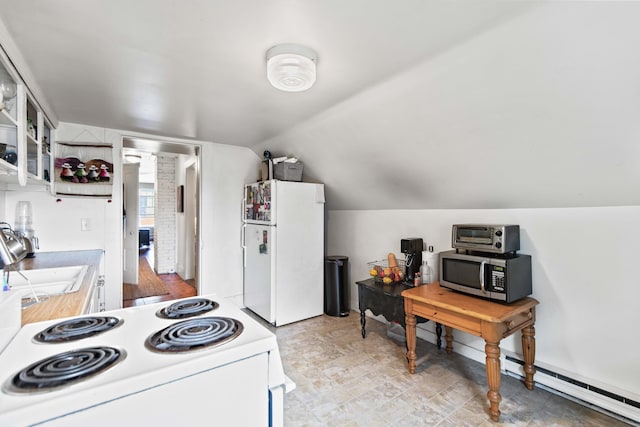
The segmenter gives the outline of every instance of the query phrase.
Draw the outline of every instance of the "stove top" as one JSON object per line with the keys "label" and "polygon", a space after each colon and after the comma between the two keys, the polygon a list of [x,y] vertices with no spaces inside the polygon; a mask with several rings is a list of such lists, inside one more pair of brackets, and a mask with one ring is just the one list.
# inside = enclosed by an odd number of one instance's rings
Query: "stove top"
{"label": "stove top", "polygon": [[203,314],[213,310],[219,307],[218,303],[207,298],[193,298],[186,300],[180,301],[173,303],[168,306],[161,309],[156,313],[157,317],[168,319],[180,319],[187,318]]}
{"label": "stove top", "polygon": [[242,333],[244,327],[242,323],[235,319],[223,317],[202,317],[181,321],[173,324],[155,333],[148,338],[145,343],[146,347],[153,351],[160,352],[183,352],[197,350],[224,344],[229,341],[234,339]]}
{"label": "stove top", "polygon": [[[269,381],[276,385],[285,383],[276,336],[230,301],[213,296],[180,299],[172,303],[164,302],[104,312],[94,316],[80,316],[24,325],[0,354],[0,385],[0,425],[26,424],[57,415],[62,411],[70,413],[154,388],[160,384],[166,384],[261,354],[274,354],[273,363],[269,363]],[[185,319],[166,319],[156,315],[164,309],[173,306],[169,313],[182,306],[189,311],[200,305],[214,308]],[[195,343],[196,351],[183,351],[182,344],[194,337],[206,337],[217,336],[217,340]],[[49,375],[53,372],[61,372],[71,380],[63,384]],[[57,330],[66,330],[70,336],[59,341],[51,336]],[[161,350],[151,350],[146,341],[160,342]],[[31,380],[33,375],[45,377],[45,386]],[[106,353],[105,361],[98,362],[97,353]],[[98,364],[95,371],[86,368]]]}
{"label": "stove top", "polygon": [[43,343],[57,343],[80,340],[86,338],[99,334],[121,325],[123,321],[115,317],[107,316],[86,316],[88,317],[74,318],[60,322],[46,328],[34,336],[35,341]]}
{"label": "stove top", "polygon": [[69,351],[51,356],[38,361],[23,369],[4,384],[3,391],[11,393],[22,393],[50,391],[57,388],[67,386],[100,373],[124,358],[126,354],[124,351],[111,347],[91,347]]}

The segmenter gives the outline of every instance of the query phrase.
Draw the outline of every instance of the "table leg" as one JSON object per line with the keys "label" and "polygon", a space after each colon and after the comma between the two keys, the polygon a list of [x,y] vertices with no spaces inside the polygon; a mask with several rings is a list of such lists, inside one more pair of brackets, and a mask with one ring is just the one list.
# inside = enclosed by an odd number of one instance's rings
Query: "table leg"
{"label": "table leg", "polygon": [[407,355],[409,372],[414,375],[416,366],[415,364],[416,356],[415,347],[416,349],[416,319],[415,315],[410,314],[406,314],[405,318],[406,328],[405,328],[407,347]]}
{"label": "table leg", "polygon": [[365,311],[361,309],[360,314],[361,333],[363,339],[365,338],[366,334],[365,328],[366,322],[366,320]]}
{"label": "table leg", "polygon": [[451,327],[447,326],[445,326],[445,331],[446,351],[448,353],[452,353],[453,348],[452,344],[453,340],[453,331]]}
{"label": "table leg", "polygon": [[442,326],[440,323],[436,322],[436,326],[437,342],[437,348],[440,349],[441,349],[442,345],[442,339],[441,341],[442,331]]}
{"label": "table leg", "polygon": [[500,415],[499,405],[501,401],[501,396],[499,392],[501,379],[500,376],[500,354],[499,343],[486,341],[485,349],[486,357],[486,370],[489,389],[487,396],[490,402],[490,416],[492,420],[498,422]]}
{"label": "table leg", "polygon": [[534,386],[533,377],[536,371],[534,366],[535,354],[535,329],[533,325],[522,328],[522,344],[524,360],[525,385],[529,390],[533,390]]}

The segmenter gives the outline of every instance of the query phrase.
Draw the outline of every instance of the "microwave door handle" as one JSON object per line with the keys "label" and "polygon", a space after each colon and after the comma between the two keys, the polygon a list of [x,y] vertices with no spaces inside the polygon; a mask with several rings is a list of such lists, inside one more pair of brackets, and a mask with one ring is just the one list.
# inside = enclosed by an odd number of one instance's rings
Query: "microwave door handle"
{"label": "microwave door handle", "polygon": [[484,277],[485,279],[484,268],[485,270],[486,261],[482,260],[480,265],[479,276],[481,291],[484,293],[486,293],[485,286]]}

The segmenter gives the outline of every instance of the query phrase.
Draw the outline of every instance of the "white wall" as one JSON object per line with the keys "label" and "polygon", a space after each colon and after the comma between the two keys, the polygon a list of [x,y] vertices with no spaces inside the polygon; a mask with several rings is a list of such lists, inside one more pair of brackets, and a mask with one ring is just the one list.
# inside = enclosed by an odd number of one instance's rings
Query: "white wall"
{"label": "white wall", "polygon": [[154,269],[159,274],[172,273],[176,272],[178,249],[178,230],[176,204],[177,197],[176,184],[176,169],[177,155],[162,153],[156,157],[156,190],[154,220]]}
{"label": "white wall", "polygon": [[[200,294],[215,293],[222,297],[238,296],[242,294],[243,285],[242,272],[242,253],[240,243],[241,207],[243,184],[257,180],[260,159],[249,149],[206,142],[189,141],[69,123],[61,123],[55,135],[58,141],[108,142],[114,144],[114,193],[111,204],[103,199],[64,198],[61,203],[56,203],[56,198],[44,192],[5,191],[5,208],[1,211],[10,223],[14,220],[16,202],[22,200],[31,200],[34,212],[34,227],[41,241],[41,250],[54,251],[81,249],[105,249],[106,295],[107,309],[120,308],[122,303],[122,189],[120,156],[123,135],[201,145],[202,166],[200,179],[201,191],[201,233]],[[89,218],[93,230],[86,232],[80,231],[80,218]]]}
{"label": "white wall", "polygon": [[305,174],[326,184],[328,209],[362,209],[503,208],[640,205],[640,155],[638,109],[640,102],[640,59],[636,50],[640,43],[639,2],[539,2],[525,13],[447,48],[442,53],[343,101],[289,131],[253,147],[257,154],[268,148],[274,154],[296,154],[305,164]]}
{"label": "white wall", "polygon": [[[4,218],[9,223],[13,224],[15,220],[15,207],[18,201],[26,200],[31,202],[33,211],[33,227],[38,238],[41,252],[52,251],[91,249],[102,249],[104,246],[107,200],[103,199],[61,198],[60,201],[49,193],[42,191],[7,191],[5,194],[6,206]],[[89,218],[90,231],[81,231],[81,218]]]}
{"label": "white wall", "polygon": [[233,146],[213,144],[203,145],[201,161],[201,213],[200,217],[201,229],[201,274],[199,278],[200,290],[202,294],[215,292],[222,296],[235,296],[240,302],[243,291],[243,260],[240,237],[243,190],[244,183],[257,182],[260,160],[251,150]]}
{"label": "white wall", "polygon": [[[350,259],[351,289],[351,307],[357,309],[357,290],[354,281],[368,277],[367,262],[386,258],[388,251],[400,256],[400,239],[404,237],[421,237],[438,252],[451,249],[451,225],[455,223],[513,223],[521,226],[521,253],[532,255],[533,295],[541,303],[537,309],[536,336],[536,362],[562,373],[569,373],[578,379],[636,400],[640,397],[640,364],[637,356],[640,351],[640,344],[632,331],[640,322],[638,274],[637,264],[640,251],[640,229],[637,225],[640,214],[640,207],[490,210],[394,210],[372,211],[329,211],[328,216],[328,255],[347,255]],[[453,333],[457,340],[483,351],[484,343],[476,337],[457,331]],[[520,340],[518,336],[503,340],[501,348],[521,354]]]}

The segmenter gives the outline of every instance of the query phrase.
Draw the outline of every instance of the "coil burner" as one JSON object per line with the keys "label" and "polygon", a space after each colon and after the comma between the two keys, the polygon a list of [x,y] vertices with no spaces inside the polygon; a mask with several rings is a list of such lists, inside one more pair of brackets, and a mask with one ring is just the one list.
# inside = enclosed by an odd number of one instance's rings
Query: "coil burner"
{"label": "coil burner", "polygon": [[124,321],[115,317],[97,316],[76,318],[57,323],[49,327],[35,335],[33,340],[43,343],[60,343],[78,340],[96,335],[112,329],[122,324]]}
{"label": "coil burner", "polygon": [[146,347],[151,350],[157,352],[168,352],[172,353],[192,351],[221,345],[234,339],[242,333],[243,329],[243,324],[239,321],[231,318],[221,317],[204,317],[200,318],[195,318],[177,322],[155,333],[148,337],[145,343]]}
{"label": "coil burner", "polygon": [[179,301],[161,309],[156,314],[158,317],[168,319],[180,319],[192,317],[209,312],[219,307],[218,303],[209,299],[203,298],[188,299],[190,300]]}
{"label": "coil burner", "polygon": [[5,385],[4,389],[9,392],[18,393],[47,392],[84,380],[104,371],[125,358],[127,354],[122,350],[111,347],[91,347],[66,352],[45,358],[23,369],[11,378]]}

